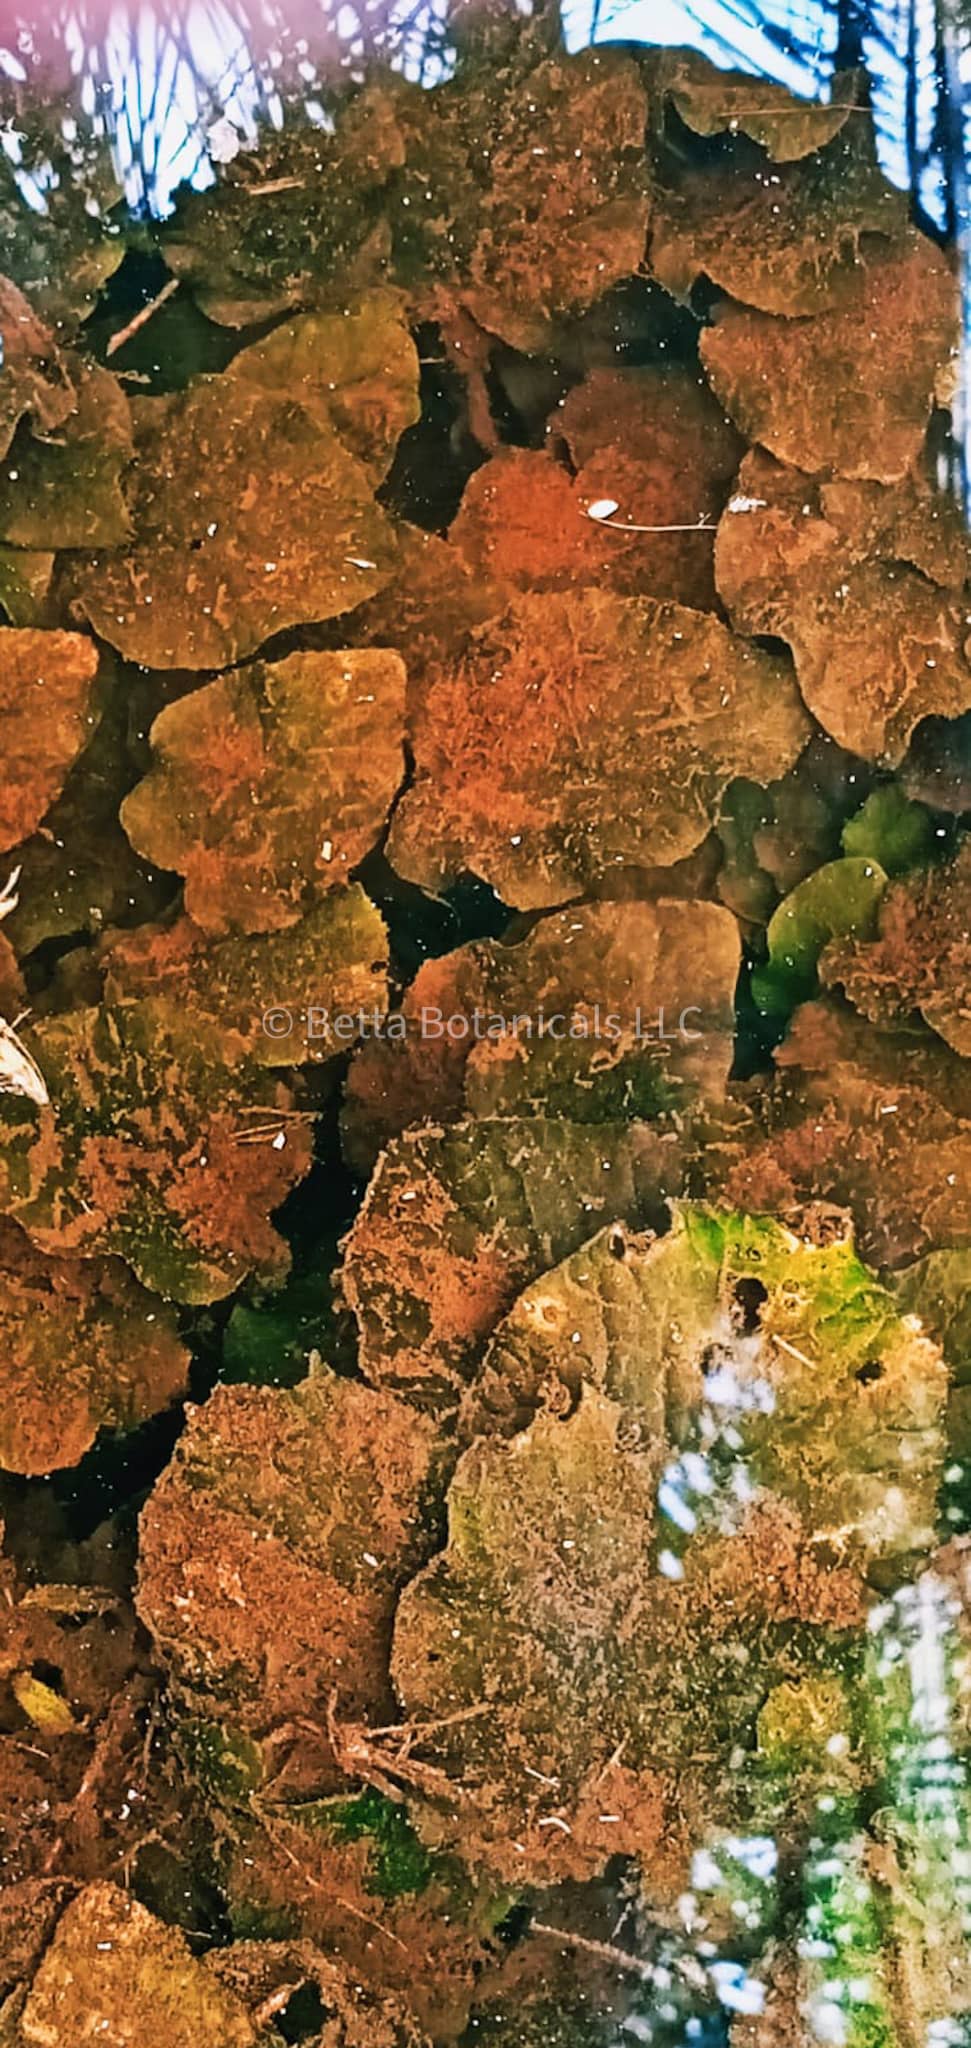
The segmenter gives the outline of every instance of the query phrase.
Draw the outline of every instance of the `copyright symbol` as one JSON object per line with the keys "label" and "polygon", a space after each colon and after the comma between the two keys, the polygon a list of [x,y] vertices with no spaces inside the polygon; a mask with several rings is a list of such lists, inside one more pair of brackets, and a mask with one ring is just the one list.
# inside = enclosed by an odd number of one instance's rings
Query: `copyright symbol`
{"label": "copyright symbol", "polygon": [[285,1038],[291,1034],[293,1027],[293,1019],[290,1011],[282,1007],[271,1007],[264,1011],[262,1018],[262,1029],[264,1034],[275,1039]]}

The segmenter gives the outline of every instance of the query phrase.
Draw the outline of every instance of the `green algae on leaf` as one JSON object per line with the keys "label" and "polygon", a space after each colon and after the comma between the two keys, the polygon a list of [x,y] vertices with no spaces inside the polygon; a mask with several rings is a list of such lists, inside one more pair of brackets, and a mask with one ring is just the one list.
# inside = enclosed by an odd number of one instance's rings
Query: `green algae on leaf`
{"label": "green algae on leaf", "polygon": [[882,249],[869,251],[833,308],[802,319],[785,319],[725,302],[701,338],[701,358],[713,389],[743,433],[780,459],[804,470],[891,483],[903,478],[919,453],[935,398],[948,399],[957,337],[957,302],[954,276],[944,255],[914,230]]}
{"label": "green algae on leaf", "polygon": [[480,942],[424,964],[401,1001],[402,1034],[376,1033],[361,1046],[350,1069],[342,1121],[345,1150],[355,1164],[369,1167],[383,1144],[412,1124],[511,1115],[562,1114],[580,1122],[605,1122],[624,1113],[642,1118],[655,1109],[683,1108],[695,1095],[722,1096],[733,1058],[734,992],[741,958],[737,930],[729,914],[708,903],[662,902],[582,905],[543,918],[519,943]]}
{"label": "green algae on leaf", "polygon": [[420,417],[418,356],[404,316],[403,295],[389,290],[374,290],[334,313],[311,313],[281,327],[236,355],[224,375],[224,384],[253,386],[277,397],[296,398],[310,416],[326,427],[333,426],[377,486],[389,470],[401,434]]}
{"label": "green algae on leaf", "polygon": [[327,1754],[329,1714],[384,1721],[390,1708],[387,1662],[396,1594],[428,1552],[422,1514],[431,1485],[436,1439],[432,1424],[393,1398],[319,1368],[295,1389],[221,1387],[197,1410],[141,1517],[138,1609],[167,1667],[183,1711],[224,1719],[258,1737],[297,1716]]}
{"label": "green algae on leaf", "polygon": [[[104,974],[105,999],[112,1006],[150,996],[224,1026],[258,1064],[273,1067],[325,1059],[346,1050],[355,1020],[385,1013],[388,1004],[387,933],[381,917],[358,884],[332,890],[296,924],[281,932],[212,940],[186,916],[165,927],[142,924],[133,932],[108,934],[98,949],[98,965]],[[336,1019],[351,1020],[349,1029],[338,1027]]]}
{"label": "green algae on leaf", "polygon": [[858,811],[845,824],[841,837],[842,849],[847,856],[865,857],[876,862],[890,878],[922,865],[933,850],[934,828],[931,815],[926,806],[907,797],[899,783],[893,782],[876,787]]}
{"label": "green algae on leaf", "polygon": [[792,764],[809,733],[789,670],[781,659],[731,635],[715,617],[651,599],[624,599],[592,591],[522,595],[472,638],[467,654],[442,664],[412,722],[417,776],[395,813],[389,841],[389,858],[402,876],[432,888],[469,869],[516,907],[535,908],[560,904],[615,865],[668,865],[701,844],[724,788],[742,770],[767,781]]}
{"label": "green algae on leaf", "polygon": [[905,1024],[915,1011],[958,1055],[971,1056],[971,842],[964,841],[953,863],[923,870],[892,883],[884,894],[875,928],[834,936],[821,961],[821,974],[828,984],[841,986],[855,1007],[875,1024]]}
{"label": "green algae on leaf", "polygon": [[4,775],[0,796],[0,850],[8,849],[33,832],[62,788],[67,772],[89,738],[98,652],[93,642],[82,634],[0,627],[0,732],[2,736]]}
{"label": "green algae on leaf", "polygon": [[156,765],[122,804],[122,822],[134,846],[151,859],[186,876],[186,907],[196,924],[213,933],[275,931],[295,924],[316,895],[341,883],[376,843],[403,775],[404,667],[399,656],[385,649],[298,652],[277,663],[259,663],[217,679],[168,706],[156,719],[150,734]]}
{"label": "green algae on leaf", "polygon": [[121,1261],[46,1255],[38,1251],[14,1224],[0,1218],[0,1395],[0,1467],[31,1476],[78,1463],[100,1429],[130,1428],[166,1406],[184,1390],[189,1356],[180,1342],[173,1315],[134,1280]]}
{"label": "green algae on leaf", "polygon": [[[645,1447],[667,1439],[686,1446],[692,1440],[692,1411],[723,1398],[718,1374],[731,1379],[730,1399],[753,1488],[769,1488],[797,1507],[817,1542],[839,1530],[839,1554],[859,1562],[918,1551],[933,1533],[935,1490],[940,1474],[946,1373],[937,1349],[907,1324],[890,1293],[863,1267],[847,1235],[820,1246],[797,1238],[778,1223],[676,1204],[672,1232],[654,1243],[615,1226],[528,1287],[497,1329],[464,1406],[465,1431],[520,1428],[541,1400],[552,1406],[557,1381],[572,1401],[587,1383],[621,1404]],[[704,1494],[692,1506],[700,1527],[704,1525]]]}
{"label": "green algae on leaf", "polygon": [[88,1884],[66,1908],[36,1972],[20,2020],[21,2048],[55,2048],[55,2044],[90,2040],[92,2015],[97,2013],[102,2033],[118,2042],[137,2043],[140,2048],[199,2048],[200,2042],[219,2042],[219,2048],[253,2048],[274,2038],[251,2019],[244,2005],[192,1951],[182,1933],[158,1920],[128,1892],[109,1882]]}
{"label": "green algae on leaf", "polygon": [[174,397],[145,399],[133,408],[136,454],[123,486],[134,536],[128,548],[78,558],[71,577],[75,607],[104,639],[131,660],[159,669],[205,669],[246,660],[272,635],[295,625],[335,617],[362,602],[388,581],[394,555],[390,522],[374,501],[370,477],[319,409],[309,410],[296,398],[239,379],[207,378]]}
{"label": "green algae on leaf", "polygon": [[20,1221],[38,1247],[51,1253],[118,1254],[128,1262],[144,1285],[170,1299],[199,1303],[219,1299],[251,1272],[266,1278],[283,1277],[289,1256],[269,1217],[309,1167],[309,1140],[302,1126],[287,1121],[293,1094],[249,1060],[222,1029],[149,1000],[112,1010],[94,1008],[38,1019],[22,1032],[45,1082],[51,1102],[39,1108],[19,1097],[0,1095],[4,1150],[0,1174],[0,1208]]}
{"label": "green algae on leaf", "polygon": [[743,462],[737,491],[720,523],[716,546],[716,583],[737,631],[778,636],[791,645],[802,695],[810,711],[840,746],[886,767],[898,766],[919,723],[931,714],[953,717],[971,707],[971,680],[963,588],[968,565],[964,547],[955,552],[936,521],[933,495],[909,478],[891,489],[819,483],[755,450]]}
{"label": "green algae on leaf", "polygon": [[338,1286],[360,1329],[360,1368],[372,1384],[400,1389],[423,1405],[454,1407],[489,1335],[528,1280],[567,1255],[602,1225],[617,1218],[644,1223],[660,1215],[665,1194],[679,1192],[681,1158],[677,1133],[639,1124],[584,1125],[540,1118],[497,1120],[415,1131],[391,1142],[379,1161],[362,1207],[345,1241]]}

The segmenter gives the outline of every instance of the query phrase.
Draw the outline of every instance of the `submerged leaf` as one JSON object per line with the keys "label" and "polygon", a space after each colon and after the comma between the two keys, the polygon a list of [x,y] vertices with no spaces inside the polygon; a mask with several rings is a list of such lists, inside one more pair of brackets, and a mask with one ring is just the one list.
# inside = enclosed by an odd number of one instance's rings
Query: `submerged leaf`
{"label": "submerged leaf", "polygon": [[849,939],[856,943],[869,938],[876,928],[879,908],[889,878],[875,862],[859,857],[848,857],[820,866],[782,900],[767,926],[768,963],[753,975],[752,990],[757,1006],[767,1013],[788,1010],[813,991],[819,959],[832,942]]}
{"label": "submerged leaf", "polygon": [[889,185],[874,162],[871,139],[855,136],[834,145],[779,173],[754,168],[748,160],[686,167],[668,191],[658,194],[652,221],[650,256],[652,272],[674,296],[687,302],[700,275],[734,299],[768,314],[814,317],[852,301],[860,287],[859,271],[867,262],[906,247],[907,200]]}
{"label": "submerged leaf", "polygon": [[149,2048],[198,2048],[201,2042],[219,2043],[219,2048],[256,2048],[266,2033],[252,2021],[243,2004],[191,1950],[181,1930],[164,1925],[124,1889],[105,1881],[87,1885],[65,1910],[37,1970],[19,2023],[23,2048],[53,2048],[53,2044],[92,2040],[92,2015],[105,2038]]}
{"label": "submerged leaf", "polygon": [[122,804],[122,822],[134,846],[153,860],[186,876],[186,907],[197,924],[211,932],[278,930],[294,924],[319,892],[341,883],[377,841],[403,773],[404,666],[397,655],[384,649],[295,653],[279,663],[257,664],[216,680],[168,706],[155,721],[150,734],[157,765]]}
{"label": "submerged leaf", "polygon": [[650,599],[623,599],[593,591],[522,596],[473,637],[467,655],[442,665],[414,719],[415,780],[396,811],[389,842],[390,859],[402,875],[434,889],[468,868],[490,883],[505,901],[526,909],[554,905],[581,891],[613,865],[668,865],[700,845],[725,785],[743,769],[766,781],[789,766],[806,740],[807,728],[794,686],[781,659],[734,637],[712,616]]}
{"label": "submerged leaf", "polygon": [[436,1438],[432,1424],[395,1399],[320,1368],[295,1389],[222,1387],[196,1412],[141,1517],[138,1608],[176,1687],[181,1707],[262,1735],[291,1716],[318,1723],[318,1746],[326,1750],[328,1713],[336,1697],[343,1717],[384,1721],[389,1707],[387,1664],[396,1593],[428,1552],[420,1514],[430,1487]]}
{"label": "submerged leaf", "polygon": [[80,559],[73,573],[75,606],[99,634],[128,658],[150,667],[199,669],[247,660],[268,637],[296,624],[335,617],[363,601],[389,579],[393,557],[390,523],[373,499],[370,478],[320,410],[241,379],[201,379],[185,393],[142,401],[136,412],[136,454],[124,486],[135,540],[125,551]]}
{"label": "submerged leaf", "polygon": [[880,1025],[904,1024],[915,1011],[960,1055],[971,1056],[971,842],[965,842],[951,865],[933,867],[891,885],[883,898],[876,930],[847,934],[827,947],[820,967],[824,981],[840,986],[861,1013]]}
{"label": "submerged leaf", "polygon": [[844,288],[838,306],[801,319],[784,319],[726,303],[701,338],[701,358],[717,396],[749,440],[761,442],[774,456],[806,471],[893,482],[903,477],[918,455],[935,397],[947,399],[957,338],[957,303],[954,276],[944,256],[913,229],[887,248],[871,249]]}
{"label": "submerged leaf", "polygon": [[402,294],[375,290],[332,314],[308,314],[237,353],[224,376],[224,384],[251,386],[279,398],[295,400],[325,428],[332,425],[377,485],[390,467],[400,436],[420,415],[418,355],[404,316]]}
{"label": "submerged leaf", "polygon": [[0,546],[0,607],[10,625],[16,627],[34,627],[45,623],[44,613],[54,566],[54,554],[46,550],[25,550]]}
{"label": "submerged leaf", "polygon": [[27,417],[38,434],[56,432],[73,408],[75,393],[67,361],[49,332],[18,288],[6,278],[0,277],[0,328],[3,334],[3,374],[0,386],[0,457],[6,457],[19,422]]}
{"label": "submerged leaf", "polygon": [[698,1092],[714,1098],[723,1094],[733,1056],[734,992],[739,966],[738,930],[728,913],[711,904],[664,902],[586,905],[545,918],[520,943],[481,942],[424,964],[401,1002],[401,1033],[386,1027],[362,1044],[350,1071],[342,1123],[346,1148],[355,1164],[370,1166],[382,1145],[410,1125],[482,1116],[561,1114],[580,1122],[603,1122],[622,1113],[645,1117],[655,1108],[682,1108]]}
{"label": "submerged leaf", "polygon": [[188,1363],[172,1314],[135,1281],[121,1261],[50,1256],[37,1251],[16,1226],[0,1218],[0,1467],[31,1476],[76,1464],[92,1444],[99,1428],[131,1428],[166,1406],[183,1391]]}
{"label": "submerged leaf", "polygon": [[834,75],[827,105],[811,105],[768,78],[720,69],[693,50],[663,51],[656,57],[654,75],[658,91],[672,101],[680,117],[693,132],[704,137],[740,132],[763,146],[770,159],[781,163],[806,157],[825,146],[845,125],[856,102],[857,79],[852,71]]}
{"label": "submerged leaf", "polygon": [[898,765],[919,722],[931,712],[951,717],[971,707],[971,667],[966,650],[968,630],[962,585],[968,569],[964,547],[951,547],[948,516],[939,523],[934,495],[912,478],[892,489],[818,483],[755,450],[742,464],[738,493],[721,520],[715,551],[718,589],[738,630],[784,638],[792,647],[801,691],[808,707],[842,747],[888,766]]}
{"label": "submerged leaf", "polygon": [[344,1299],[358,1321],[361,1370],[373,1384],[401,1389],[425,1405],[454,1406],[486,1340],[521,1288],[546,1267],[569,1254],[600,1225],[617,1218],[643,1223],[661,1216],[665,1194],[678,1192],[681,1161],[676,1134],[637,1124],[578,1125],[561,1120],[511,1119],[420,1130],[391,1142],[378,1164],[359,1214],[347,1236],[339,1280]]}
{"label": "submerged leaf", "polygon": [[41,439],[22,426],[9,449],[8,465],[0,476],[0,540],[28,549],[79,549],[123,544],[129,535],[129,516],[121,488],[121,475],[133,455],[130,408],[119,381],[102,367],[80,366],[74,374],[75,394],[71,409],[54,434]]}
{"label": "submerged leaf", "polygon": [[46,1108],[0,1094],[4,1147],[0,1178],[0,1208],[17,1218],[43,1251],[121,1255],[145,1284],[169,1299],[207,1302],[229,1293],[251,1271],[269,1279],[286,1273],[287,1250],[269,1218],[309,1165],[309,1141],[302,1126],[288,1123],[291,1092],[242,1055],[237,1042],[218,1028],[148,1000],[116,1010],[91,1009],[42,1018],[22,1030],[50,1095]]}
{"label": "submerged leaf", "polygon": [[0,727],[4,772],[0,795],[0,851],[12,847],[34,830],[62,788],[68,770],[90,736],[94,678],[98,667],[98,651],[91,640],[80,634],[10,628],[0,629]]}
{"label": "submerged leaf", "polygon": [[259,1065],[290,1066],[344,1052],[367,1018],[387,1011],[387,934],[382,919],[358,885],[332,891],[286,932],[212,942],[187,916],[166,927],[142,925],[134,932],[110,934],[98,950],[98,963],[105,976],[105,998],[111,1006],[148,996],[158,997],[233,1032],[245,1050]]}
{"label": "submerged leaf", "polygon": [[739,1206],[771,1212],[798,1225],[822,1203],[850,1212],[861,1254],[883,1270],[894,1270],[933,1249],[971,1245],[971,1069],[930,1034],[880,1032],[836,1002],[805,1003],[795,1014],[787,1038],[776,1054],[777,1078],[756,1102],[764,1136],[747,1145],[719,1183]]}

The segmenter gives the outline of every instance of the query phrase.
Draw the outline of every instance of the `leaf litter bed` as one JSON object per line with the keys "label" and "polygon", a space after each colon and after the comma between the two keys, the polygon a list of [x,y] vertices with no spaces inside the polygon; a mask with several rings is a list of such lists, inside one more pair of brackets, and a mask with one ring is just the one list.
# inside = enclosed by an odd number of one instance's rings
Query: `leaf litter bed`
{"label": "leaf litter bed", "polygon": [[[539,25],[495,19],[465,37],[454,79],[429,91],[377,75],[343,100],[328,131],[290,119],[155,232],[79,208],[9,237],[0,479],[0,1016],[0,1511],[0,2042],[11,2047],[221,2048],[613,2048],[619,2042],[915,2048],[970,2039],[971,1177],[968,542],[933,478],[954,380],[958,306],[952,257],[917,233],[873,163],[870,116],[849,76],[823,111],[675,52],[562,54]],[[148,277],[166,303],[107,358]]]}

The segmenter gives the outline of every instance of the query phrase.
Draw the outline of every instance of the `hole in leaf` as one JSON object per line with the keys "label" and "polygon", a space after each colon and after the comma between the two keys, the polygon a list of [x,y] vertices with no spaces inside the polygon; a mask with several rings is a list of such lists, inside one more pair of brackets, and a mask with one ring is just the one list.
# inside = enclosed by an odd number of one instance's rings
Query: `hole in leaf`
{"label": "hole in leaf", "polygon": [[743,1334],[752,1335],[759,1329],[762,1309],[768,1297],[768,1290],[762,1282],[754,1277],[744,1277],[737,1282],[733,1290],[733,1300],[736,1322]]}

